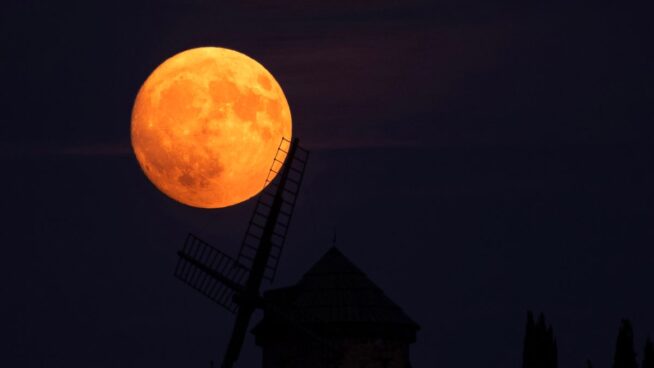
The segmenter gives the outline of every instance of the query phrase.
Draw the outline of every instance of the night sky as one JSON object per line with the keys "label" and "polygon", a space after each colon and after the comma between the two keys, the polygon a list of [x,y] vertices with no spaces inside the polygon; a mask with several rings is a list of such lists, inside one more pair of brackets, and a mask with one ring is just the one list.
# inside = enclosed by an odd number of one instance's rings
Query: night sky
{"label": "night sky", "polygon": [[[560,367],[582,367],[589,357],[597,368],[609,368],[621,318],[633,321],[639,356],[647,334],[654,337],[654,92],[651,13],[633,3],[579,6],[568,1],[504,2],[472,0],[416,1],[216,1],[202,0],[76,1],[9,0],[0,7],[0,87],[1,239],[3,256],[0,269],[1,367],[208,367],[210,360],[220,361],[232,328],[233,316],[173,277],[177,251],[190,230],[227,253],[236,254],[254,204],[250,201],[227,209],[209,211],[186,207],[162,195],[142,173],[130,148],[130,113],[139,86],[160,62],[180,51],[199,46],[220,46],[238,50],[258,60],[275,76],[285,92],[292,111],[295,133],[312,155],[274,288],[293,284],[332,244],[335,231],[336,245],[422,327],[411,353],[414,367],[520,367],[526,311],[544,312],[557,337]],[[260,367],[260,350],[248,335],[238,366]]]}

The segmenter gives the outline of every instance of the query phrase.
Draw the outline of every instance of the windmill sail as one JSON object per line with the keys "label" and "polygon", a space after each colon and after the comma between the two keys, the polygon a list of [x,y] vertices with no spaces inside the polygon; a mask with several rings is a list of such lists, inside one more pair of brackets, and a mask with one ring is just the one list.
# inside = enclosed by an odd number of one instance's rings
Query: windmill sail
{"label": "windmill sail", "polygon": [[[258,250],[262,243],[262,239],[266,226],[271,226],[270,242],[271,247],[263,278],[270,282],[274,280],[279,263],[304,174],[309,155],[308,151],[300,147],[296,141],[292,142],[286,139],[282,138],[265,183],[265,188],[258,197],[254,211],[249,223],[236,261],[246,268],[251,268]],[[273,213],[273,205],[277,197],[280,201],[279,209]]]}
{"label": "windmill sail", "polygon": [[296,137],[293,141],[282,139],[266,180],[266,186],[258,198],[255,209],[236,260],[221,252],[193,235],[189,234],[182,250],[178,252],[179,259],[175,273],[178,278],[232,312],[236,312],[236,319],[231,338],[223,359],[222,368],[231,368],[238,358],[251,317],[255,309],[264,307],[260,292],[260,287],[264,279],[272,281],[275,275],[297,199],[309,155],[308,151],[299,147],[299,141]]}
{"label": "windmill sail", "polygon": [[175,272],[176,277],[190,286],[233,313],[237,312],[238,304],[233,301],[234,294],[243,290],[243,283],[250,272],[238,263],[234,259],[203,241],[192,234],[188,234],[182,249],[178,253],[179,258]]}
{"label": "windmill sail", "polygon": [[[222,368],[231,368],[237,359],[244,340],[249,321],[256,307],[260,306],[261,299],[259,290],[263,279],[272,280],[275,274],[294,208],[308,157],[308,151],[299,148],[299,141],[296,137],[292,142],[283,139],[280,145],[269,174],[268,180],[278,174],[277,182],[270,183],[267,187],[272,188],[263,192],[258,199],[253,218],[249,223],[246,238],[253,237],[258,240],[258,245],[244,243],[239,254],[238,263],[245,262],[250,271],[243,293],[237,295],[240,299],[240,306],[230,341],[222,363]],[[297,159],[295,154],[304,152],[304,158]],[[272,197],[270,201],[261,198],[266,196]],[[267,208],[267,212],[258,212],[263,208]],[[284,149],[284,144],[288,144],[288,150]],[[261,220],[256,220],[257,216],[261,216]],[[285,155],[286,159],[279,159]],[[246,254],[247,249],[250,253]]]}

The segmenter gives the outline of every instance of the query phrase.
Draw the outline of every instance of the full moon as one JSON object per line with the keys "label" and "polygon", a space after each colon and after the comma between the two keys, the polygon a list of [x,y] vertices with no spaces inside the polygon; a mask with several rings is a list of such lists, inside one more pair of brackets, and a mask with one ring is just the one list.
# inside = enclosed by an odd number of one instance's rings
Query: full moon
{"label": "full moon", "polygon": [[[226,48],[204,47],[184,51],[166,60],[154,70],[141,87],[134,102],[131,120],[131,142],[136,157],[144,173],[155,186],[169,197],[186,205],[203,208],[220,208],[240,203],[254,196],[262,190],[282,138],[291,139],[292,124],[289,105],[280,86],[271,74],[261,64],[244,54]],[[277,159],[285,160],[281,153]]]}

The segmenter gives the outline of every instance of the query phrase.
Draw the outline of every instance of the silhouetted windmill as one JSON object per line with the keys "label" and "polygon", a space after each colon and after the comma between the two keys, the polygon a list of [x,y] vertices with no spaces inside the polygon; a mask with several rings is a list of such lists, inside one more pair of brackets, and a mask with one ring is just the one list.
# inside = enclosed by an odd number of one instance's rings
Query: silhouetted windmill
{"label": "silhouetted windmill", "polygon": [[[182,249],[178,253],[179,259],[175,272],[175,276],[236,315],[236,319],[231,337],[222,362],[222,368],[229,368],[233,366],[239,355],[252,314],[258,308],[266,308],[259,290],[264,279],[272,281],[275,276],[299,192],[309,155],[308,151],[300,147],[297,137],[292,141],[282,138],[266,181],[266,186],[258,198],[237,258],[233,258],[206,243],[192,234],[188,235]],[[279,159],[285,155],[285,160]]]}

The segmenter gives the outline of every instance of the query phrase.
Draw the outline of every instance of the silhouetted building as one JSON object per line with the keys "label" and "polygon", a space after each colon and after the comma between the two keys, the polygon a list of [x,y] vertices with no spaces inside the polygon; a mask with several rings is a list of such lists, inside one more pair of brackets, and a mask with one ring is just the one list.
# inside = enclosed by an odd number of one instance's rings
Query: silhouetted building
{"label": "silhouetted building", "polygon": [[336,248],[331,248],[302,278],[295,286],[270,290],[264,294],[264,318],[252,331],[256,338],[256,343],[263,348],[263,368],[351,367],[410,368],[409,347],[415,340],[419,326],[413,321],[394,303],[360,270],[354,265]]}

